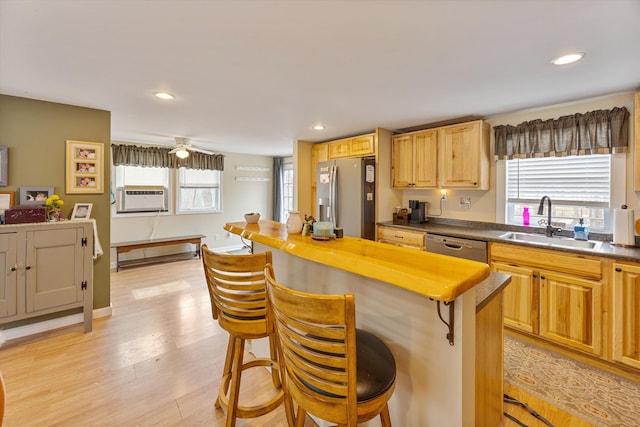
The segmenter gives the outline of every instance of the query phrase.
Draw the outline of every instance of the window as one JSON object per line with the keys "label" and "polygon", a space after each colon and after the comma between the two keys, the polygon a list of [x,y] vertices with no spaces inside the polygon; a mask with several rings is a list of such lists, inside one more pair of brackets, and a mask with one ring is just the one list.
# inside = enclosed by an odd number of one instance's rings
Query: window
{"label": "window", "polygon": [[282,209],[280,214],[280,218],[284,221],[288,218],[288,212],[294,209],[293,206],[294,177],[293,163],[284,163],[282,169],[282,201],[281,205]]}
{"label": "window", "polygon": [[116,187],[121,188],[125,186],[138,185],[149,185],[169,187],[169,168],[146,167],[134,166],[115,166],[115,172]]}
{"label": "window", "polygon": [[[170,172],[170,168],[133,166],[115,166],[114,178],[116,188],[112,205],[115,205],[115,209],[112,213],[116,216],[141,216],[156,215],[162,212],[168,213],[170,196],[169,194]],[[124,187],[127,186],[151,186],[164,188],[164,198],[161,193],[159,196],[153,195],[152,200],[148,198],[134,200],[126,197]]]}
{"label": "window", "polygon": [[546,194],[552,199],[552,221],[562,223],[561,227],[571,229],[582,218],[592,231],[606,232],[610,230],[610,207],[612,203],[611,185],[612,177],[612,154],[579,156],[515,159],[506,161],[506,223],[519,225],[523,223],[522,213],[524,208],[528,206],[531,217],[531,226],[537,226],[539,221],[548,217],[546,204],[542,215],[538,215],[539,200]]}
{"label": "window", "polygon": [[185,213],[221,212],[221,171],[178,168],[178,182],[177,213]]}

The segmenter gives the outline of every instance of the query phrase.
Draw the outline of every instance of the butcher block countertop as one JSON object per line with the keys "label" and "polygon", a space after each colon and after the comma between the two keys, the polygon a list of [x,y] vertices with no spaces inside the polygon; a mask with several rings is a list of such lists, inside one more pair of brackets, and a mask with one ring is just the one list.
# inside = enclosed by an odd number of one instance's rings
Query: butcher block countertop
{"label": "butcher block countertop", "polygon": [[487,278],[491,274],[487,264],[385,244],[358,238],[347,237],[325,241],[318,241],[309,236],[287,234],[285,224],[268,220],[262,220],[255,224],[248,224],[244,222],[227,223],[224,228],[229,232],[304,259],[316,262],[393,285],[426,297],[445,302],[452,301]]}

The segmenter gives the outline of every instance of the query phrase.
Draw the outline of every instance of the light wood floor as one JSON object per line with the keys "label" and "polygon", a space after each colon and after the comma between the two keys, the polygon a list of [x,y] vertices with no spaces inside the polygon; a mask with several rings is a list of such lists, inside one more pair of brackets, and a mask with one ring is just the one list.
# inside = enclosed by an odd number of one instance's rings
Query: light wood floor
{"label": "light wood floor", "polygon": [[[4,427],[57,426],[224,426],[224,414],[214,408],[228,337],[212,319],[210,305],[200,261],[190,260],[121,270],[111,274],[112,317],[94,320],[94,331],[85,335],[79,325],[8,342],[0,350],[0,369],[5,377],[8,396]],[[556,426],[584,427],[588,425],[505,384],[505,392],[527,403]],[[242,403],[250,404],[271,391],[265,387],[255,385],[269,384],[268,376],[260,376],[260,370],[251,369],[243,377]],[[251,420],[238,419],[237,426],[278,427],[286,425],[284,411],[280,408],[273,413]],[[504,409],[531,427],[545,426],[521,408],[508,406]],[[513,421],[505,420],[505,427],[518,426]],[[316,426],[308,418],[306,426]]]}

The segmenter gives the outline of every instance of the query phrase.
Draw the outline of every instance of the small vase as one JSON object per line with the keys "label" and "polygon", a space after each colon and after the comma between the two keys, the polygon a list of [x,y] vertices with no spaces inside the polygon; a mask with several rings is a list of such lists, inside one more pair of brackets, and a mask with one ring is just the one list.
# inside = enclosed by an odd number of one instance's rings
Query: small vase
{"label": "small vase", "polygon": [[50,209],[47,216],[48,221],[52,222],[56,222],[59,221],[60,217],[60,210],[58,209],[52,208],[54,209]]}
{"label": "small vase", "polygon": [[298,211],[290,211],[286,224],[287,234],[300,234],[302,231],[303,223]]}

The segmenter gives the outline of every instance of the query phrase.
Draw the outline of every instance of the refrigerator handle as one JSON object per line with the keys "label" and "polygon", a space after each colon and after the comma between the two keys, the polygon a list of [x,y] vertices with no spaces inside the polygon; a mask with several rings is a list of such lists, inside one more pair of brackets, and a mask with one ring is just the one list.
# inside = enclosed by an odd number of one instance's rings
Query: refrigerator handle
{"label": "refrigerator handle", "polygon": [[337,166],[332,164],[330,175],[330,185],[329,189],[330,207],[331,211],[330,214],[330,220],[336,227],[337,225]]}

